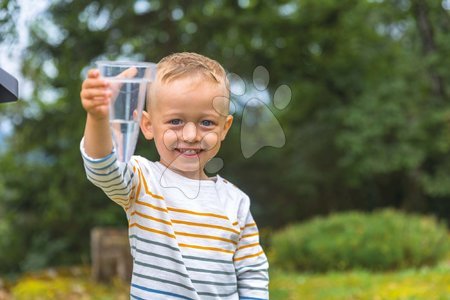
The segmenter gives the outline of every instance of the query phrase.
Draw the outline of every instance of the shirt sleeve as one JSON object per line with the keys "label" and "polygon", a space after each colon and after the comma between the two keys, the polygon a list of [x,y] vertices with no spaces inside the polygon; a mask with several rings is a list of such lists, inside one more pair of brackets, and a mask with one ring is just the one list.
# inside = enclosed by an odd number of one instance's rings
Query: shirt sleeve
{"label": "shirt sleeve", "polygon": [[129,208],[134,197],[135,186],[137,185],[136,179],[133,170],[134,169],[133,162],[125,163],[118,161],[114,150],[108,155],[102,158],[95,159],[88,156],[85,151],[84,146],[84,137],[80,144],[80,149],[82,156],[85,170],[88,180],[98,187],[102,189],[107,196],[125,209]]}
{"label": "shirt sleeve", "polygon": [[249,202],[248,200],[246,207],[241,214],[242,216],[240,221],[241,231],[237,249],[234,255],[234,264],[237,276],[239,297],[240,300],[264,300],[269,299],[269,294],[268,290],[269,280],[268,269],[269,265],[265,254],[259,242],[259,234],[258,229],[249,209]]}

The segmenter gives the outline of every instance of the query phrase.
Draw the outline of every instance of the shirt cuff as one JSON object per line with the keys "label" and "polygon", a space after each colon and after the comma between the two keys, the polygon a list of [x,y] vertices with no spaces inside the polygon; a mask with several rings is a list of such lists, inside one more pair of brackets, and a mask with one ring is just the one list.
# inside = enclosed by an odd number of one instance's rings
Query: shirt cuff
{"label": "shirt cuff", "polygon": [[84,137],[83,137],[80,143],[80,151],[83,159],[87,165],[94,165],[97,167],[101,167],[110,165],[116,158],[116,154],[114,149],[113,148],[112,152],[104,157],[98,158],[93,158],[88,155],[85,150],[84,145]]}

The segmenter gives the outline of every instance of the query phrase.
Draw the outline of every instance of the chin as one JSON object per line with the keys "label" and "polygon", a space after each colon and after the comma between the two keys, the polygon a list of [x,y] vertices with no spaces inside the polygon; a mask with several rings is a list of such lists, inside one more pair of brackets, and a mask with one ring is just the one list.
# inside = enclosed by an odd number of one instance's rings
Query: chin
{"label": "chin", "polygon": [[200,165],[198,164],[178,164],[176,163],[172,165],[173,168],[181,172],[190,172],[188,173],[196,172],[200,172],[202,169]]}

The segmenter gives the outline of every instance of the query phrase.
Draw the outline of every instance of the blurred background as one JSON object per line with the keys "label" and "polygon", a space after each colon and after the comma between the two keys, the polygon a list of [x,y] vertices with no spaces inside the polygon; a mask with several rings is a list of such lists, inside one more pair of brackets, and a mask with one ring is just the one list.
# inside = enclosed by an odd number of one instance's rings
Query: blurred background
{"label": "blurred background", "polygon": [[[96,226],[127,226],[124,211],[86,180],[79,151],[85,117],[79,98],[81,82],[98,59],[156,61],[173,52],[194,51],[215,59],[244,82],[244,91],[233,96],[234,102],[243,105],[252,98],[259,99],[266,114],[272,116],[281,127],[286,142],[274,147],[267,145],[249,157],[242,152],[242,110],[236,109],[234,125],[219,154],[224,166],[219,173],[252,197],[252,210],[273,269],[271,288],[274,299],[440,299],[450,299],[450,262],[447,227],[450,215],[450,0],[215,0],[201,1],[151,0],[54,1],[0,0],[0,66],[20,77],[21,95],[20,102],[0,105],[0,286],[5,298],[13,294],[20,299],[33,299],[19,280],[38,270],[90,265],[89,231]],[[136,152],[152,159],[158,159],[153,146],[140,139]],[[261,70],[268,86],[265,90],[253,89],[255,70]],[[260,126],[258,134],[264,138],[273,127]],[[55,292],[48,299],[70,299]],[[279,86],[288,87],[290,93],[277,93]],[[95,292],[79,282],[92,299]],[[255,113],[252,120],[266,122]],[[385,274],[385,270],[401,272]],[[411,274],[404,283],[404,274]]]}

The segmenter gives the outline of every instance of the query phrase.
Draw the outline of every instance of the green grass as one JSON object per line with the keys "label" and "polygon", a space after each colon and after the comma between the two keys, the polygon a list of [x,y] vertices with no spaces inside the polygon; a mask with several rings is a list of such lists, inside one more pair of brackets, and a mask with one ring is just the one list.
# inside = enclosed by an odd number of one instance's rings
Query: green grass
{"label": "green grass", "polygon": [[374,273],[363,271],[337,272],[333,272],[325,274],[305,274],[285,273],[275,270],[271,271],[271,299],[280,300],[300,299],[315,300],[339,300],[343,299],[348,300],[382,300],[386,299],[411,300],[445,300],[450,299],[450,263],[443,263],[436,267],[430,268],[413,269],[395,272]]}
{"label": "green grass", "polygon": [[[335,272],[323,274],[312,274],[286,273],[275,269],[271,269],[271,283],[270,288],[272,300],[342,300],[382,300],[387,299],[410,300],[450,300],[450,262],[444,262],[437,266],[430,268],[412,269],[395,272],[373,273],[365,271]],[[128,299],[128,285],[116,280],[111,285],[96,284],[91,281],[88,268],[68,268],[23,275],[20,280],[10,285],[8,289],[9,297],[3,298],[0,289],[0,298],[10,300],[51,300],[56,299],[81,300],[93,300]]]}

